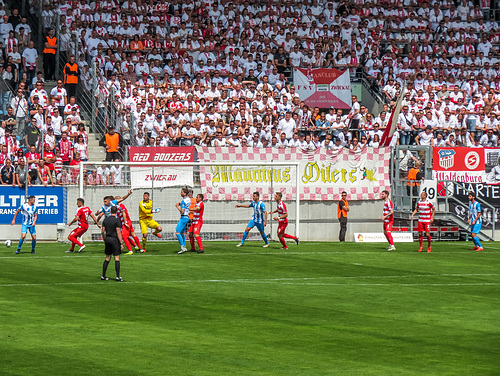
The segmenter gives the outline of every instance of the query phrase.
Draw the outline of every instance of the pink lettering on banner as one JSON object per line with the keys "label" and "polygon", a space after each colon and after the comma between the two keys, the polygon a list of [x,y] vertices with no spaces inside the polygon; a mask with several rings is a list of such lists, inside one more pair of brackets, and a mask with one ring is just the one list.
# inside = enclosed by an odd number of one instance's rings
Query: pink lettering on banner
{"label": "pink lettering on banner", "polygon": [[195,147],[153,147],[155,148],[147,147],[129,147],[129,161],[132,162],[194,162],[194,155]]}
{"label": "pink lettering on banner", "polygon": [[147,174],[149,175],[146,175],[145,181],[174,181],[177,179],[177,175],[154,175],[154,176]]}

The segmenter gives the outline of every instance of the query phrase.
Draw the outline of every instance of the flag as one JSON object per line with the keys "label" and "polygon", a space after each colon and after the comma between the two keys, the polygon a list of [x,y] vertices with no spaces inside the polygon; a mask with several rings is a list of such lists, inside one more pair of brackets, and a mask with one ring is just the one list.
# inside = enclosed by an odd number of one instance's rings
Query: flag
{"label": "flag", "polygon": [[394,107],[388,122],[388,125],[385,130],[380,143],[380,146],[389,146],[393,135],[396,130],[397,126],[398,119],[401,109],[402,100],[403,100],[406,89],[406,84],[402,89]]}

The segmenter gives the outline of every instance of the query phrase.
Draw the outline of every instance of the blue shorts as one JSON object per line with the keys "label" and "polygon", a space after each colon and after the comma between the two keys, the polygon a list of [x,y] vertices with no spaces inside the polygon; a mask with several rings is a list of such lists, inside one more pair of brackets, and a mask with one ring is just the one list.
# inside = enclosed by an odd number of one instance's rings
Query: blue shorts
{"label": "blue shorts", "polygon": [[176,233],[180,233],[184,232],[187,224],[189,220],[189,217],[187,216],[181,216],[178,223],[176,227]]}
{"label": "blue shorts", "polygon": [[250,228],[257,227],[257,228],[260,232],[264,232],[264,227],[263,223],[256,223],[252,220],[250,220],[247,226],[248,227]]}
{"label": "blue shorts", "polygon": [[31,225],[28,225],[22,224],[22,228],[21,233],[24,234],[25,234],[29,231],[31,235],[36,235],[36,231],[35,226]]}
{"label": "blue shorts", "polygon": [[471,233],[479,234],[478,233],[480,232],[482,224],[480,223],[476,223],[476,224],[471,226]]}

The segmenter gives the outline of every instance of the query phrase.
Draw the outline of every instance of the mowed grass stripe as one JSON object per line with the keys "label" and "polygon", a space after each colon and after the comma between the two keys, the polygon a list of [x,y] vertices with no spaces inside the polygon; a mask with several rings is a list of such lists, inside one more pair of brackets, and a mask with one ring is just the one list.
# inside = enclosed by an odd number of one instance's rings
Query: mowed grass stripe
{"label": "mowed grass stripe", "polygon": [[[59,256],[66,246],[44,244],[39,247],[35,262],[28,261],[32,255],[23,255],[17,260],[1,258],[0,284],[40,284],[15,288],[0,285],[2,375],[202,375],[500,375],[498,356],[500,348],[498,322],[500,297],[498,284],[500,252],[454,252],[459,248],[468,249],[467,243],[435,244],[433,254],[414,253],[415,244],[402,245],[395,254],[384,251],[381,244],[350,244],[333,253],[339,244],[305,243],[296,248],[301,254],[258,253],[260,247],[246,247],[254,257],[205,257],[201,254],[173,255],[173,245],[168,244],[152,247],[155,257],[129,256],[122,258],[122,274],[127,282],[99,281],[103,255],[101,245],[89,245],[90,251],[80,255]],[[236,254],[233,244],[207,242],[206,249],[215,255]],[[112,261],[107,275],[115,277]],[[0,248],[0,255],[8,254]]]}

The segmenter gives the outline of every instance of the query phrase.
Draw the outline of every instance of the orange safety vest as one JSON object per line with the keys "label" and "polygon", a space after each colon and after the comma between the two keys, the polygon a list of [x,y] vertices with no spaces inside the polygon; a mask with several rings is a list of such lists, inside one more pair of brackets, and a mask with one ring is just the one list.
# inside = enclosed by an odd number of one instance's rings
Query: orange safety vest
{"label": "orange safety vest", "polygon": [[78,84],[78,76],[74,75],[67,75],[66,72],[66,67],[69,67],[70,71],[77,72],[78,72],[78,64],[75,62],[73,65],[68,62],[65,66],[64,69],[64,74],[65,84]]}
{"label": "orange safety vest", "polygon": [[[49,38],[51,37],[47,36],[47,42],[49,46],[54,47],[56,46],[57,38],[55,37]],[[43,53],[48,54],[54,54],[56,53],[55,48],[45,48],[43,52]]]}
{"label": "orange safety vest", "polygon": [[[416,168],[411,168],[409,172],[408,173],[408,180],[413,180],[417,180],[417,173],[421,171],[420,170]],[[412,183],[409,181],[407,183],[408,186],[419,186],[419,183],[417,182]]]}
{"label": "orange safety vest", "polygon": [[[342,218],[340,217],[342,216],[346,218],[347,218],[347,210],[345,210],[349,208],[349,206],[347,200],[343,199],[339,200],[344,203],[344,205],[342,209],[341,209],[339,204],[338,207],[338,218]],[[340,204],[340,202],[338,203]]]}
{"label": "orange safety vest", "polygon": [[190,201],[191,199],[190,209],[189,218],[191,221],[194,217],[194,212],[191,211],[195,208],[196,204],[196,198],[191,198]]}
{"label": "orange safety vest", "polygon": [[106,133],[106,145],[110,147],[111,148],[107,151],[110,152],[117,152],[118,150],[117,148],[119,144],[119,134],[117,133],[111,135],[108,133]]}

